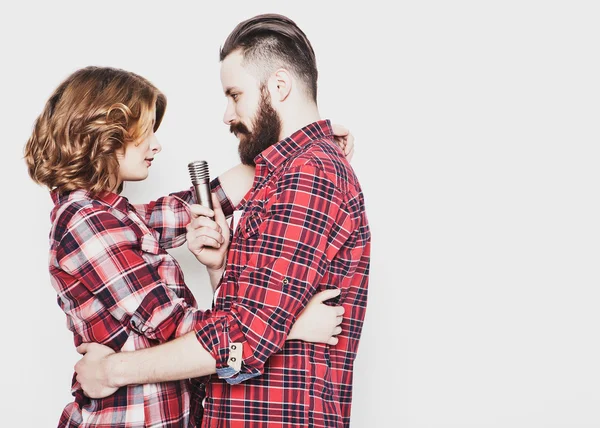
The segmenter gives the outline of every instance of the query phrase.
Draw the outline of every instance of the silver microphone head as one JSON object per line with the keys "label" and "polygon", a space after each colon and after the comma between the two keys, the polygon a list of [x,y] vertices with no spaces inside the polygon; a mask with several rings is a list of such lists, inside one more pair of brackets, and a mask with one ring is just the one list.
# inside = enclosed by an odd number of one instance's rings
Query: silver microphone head
{"label": "silver microphone head", "polygon": [[196,202],[199,204],[211,209],[213,208],[210,189],[210,176],[207,162],[202,160],[200,161],[193,161],[188,164],[188,169],[193,186],[195,190]]}
{"label": "silver microphone head", "polygon": [[193,184],[199,184],[210,180],[210,176],[207,162],[203,160],[199,161],[194,161],[189,163],[188,168],[191,180]]}

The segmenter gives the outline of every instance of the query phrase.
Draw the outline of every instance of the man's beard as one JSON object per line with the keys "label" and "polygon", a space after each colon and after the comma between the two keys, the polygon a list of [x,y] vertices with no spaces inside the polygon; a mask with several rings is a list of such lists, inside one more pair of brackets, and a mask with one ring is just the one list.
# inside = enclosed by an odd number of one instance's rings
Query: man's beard
{"label": "man's beard", "polygon": [[256,116],[253,121],[253,130],[251,133],[248,129],[242,122],[233,123],[230,127],[230,132],[234,133],[240,139],[238,150],[241,162],[246,165],[255,166],[254,158],[266,149],[279,141],[282,125],[278,114],[271,105],[270,95],[265,84],[261,88],[261,96]]}

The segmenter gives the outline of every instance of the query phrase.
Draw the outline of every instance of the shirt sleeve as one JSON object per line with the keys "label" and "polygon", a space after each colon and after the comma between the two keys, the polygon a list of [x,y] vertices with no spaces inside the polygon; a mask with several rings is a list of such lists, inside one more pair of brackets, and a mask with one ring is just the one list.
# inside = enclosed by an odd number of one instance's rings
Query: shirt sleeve
{"label": "shirt sleeve", "polygon": [[[229,312],[212,315],[209,319],[200,322],[196,335],[199,341],[215,358],[218,375],[229,383],[235,384],[263,373],[266,360],[274,353],[281,349],[292,326],[297,317],[313,295],[330,262],[350,235],[353,228],[353,222],[344,205],[343,196],[330,179],[318,169],[310,166],[301,166],[287,171],[277,184],[274,195],[267,202],[265,220],[253,230],[254,217],[245,218],[238,239],[256,239],[253,252],[239,278],[238,292]],[[241,350],[242,364],[235,364]]]}
{"label": "shirt sleeve", "polygon": [[190,213],[188,205],[195,203],[193,188],[166,196],[145,204],[136,204],[132,206],[147,226],[152,229],[159,242],[160,247],[167,249],[177,247],[185,243],[187,233],[186,226],[190,223],[191,219]]}
{"label": "shirt sleeve", "polygon": [[[178,247],[185,242],[187,233],[186,226],[190,223],[191,219],[190,212],[187,205],[196,203],[194,190],[191,186],[190,189],[168,195],[146,204],[136,204],[132,206],[147,226],[153,230],[158,238],[160,246],[166,249]],[[210,184],[212,193],[216,195],[220,203],[226,217],[230,217],[235,209],[220,182],[217,176]]]}
{"label": "shirt sleeve", "polygon": [[205,313],[189,305],[163,283],[156,269],[144,259],[139,248],[138,240],[134,230],[105,209],[97,206],[87,206],[79,210],[69,222],[67,228],[56,249],[58,267],[77,280],[92,293],[108,312],[125,327],[132,329],[148,338],[163,342],[193,330],[196,323],[205,318]]}
{"label": "shirt sleeve", "polygon": [[223,211],[226,218],[232,217],[235,208],[226,193],[222,185],[221,185],[219,177],[214,178],[210,184],[211,188],[211,192],[215,194],[219,201]]}

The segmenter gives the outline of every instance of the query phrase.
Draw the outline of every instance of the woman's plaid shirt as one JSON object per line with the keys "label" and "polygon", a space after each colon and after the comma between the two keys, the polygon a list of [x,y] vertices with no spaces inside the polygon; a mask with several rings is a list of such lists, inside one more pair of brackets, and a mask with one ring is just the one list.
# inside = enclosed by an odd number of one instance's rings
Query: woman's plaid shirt
{"label": "woman's plaid shirt", "polygon": [[[131,205],[126,198],[112,193],[105,193],[92,197],[87,191],[79,190],[63,194],[51,193],[55,206],[51,214],[51,222],[49,268],[52,283],[57,293],[57,299],[67,318],[67,327],[73,332],[75,347],[84,342],[97,342],[108,346],[117,351],[130,351],[146,348],[172,339],[194,329],[194,325],[205,317],[204,312],[195,309],[196,303],[191,291],[185,286],[183,274],[177,262],[164,250],[178,246],[185,242],[186,226],[190,220],[187,204],[195,202],[191,189],[164,197],[145,205]],[[195,426],[195,421],[190,420],[190,406],[189,383],[185,381],[129,386],[121,388],[113,395],[102,399],[90,399],[84,396],[73,376],[72,392],[75,401],[65,406],[58,427],[76,426],[81,427],[99,426],[122,427],[180,427]],[[217,178],[212,184],[226,211],[232,210]]]}

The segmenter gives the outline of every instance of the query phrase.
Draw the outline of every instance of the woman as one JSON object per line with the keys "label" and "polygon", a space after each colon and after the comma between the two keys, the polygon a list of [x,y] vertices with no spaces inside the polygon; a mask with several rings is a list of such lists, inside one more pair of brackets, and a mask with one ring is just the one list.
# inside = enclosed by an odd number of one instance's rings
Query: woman
{"label": "woman", "polygon": [[[227,171],[222,184],[218,177],[212,184],[216,202],[214,211],[194,204],[192,189],[176,193],[143,205],[133,206],[120,193],[126,181],[143,181],[148,175],[148,169],[161,148],[154,134],[159,127],[166,108],[166,97],[147,80],[133,73],[113,68],[86,67],[72,74],[53,93],[35,124],[33,132],[25,148],[25,159],[32,179],[50,189],[55,206],[51,213],[50,253],[49,262],[51,281],[58,294],[58,302],[67,316],[67,326],[73,332],[75,347],[84,342],[98,342],[118,351],[142,349],[170,340],[191,330],[206,314],[197,309],[195,299],[185,284],[180,266],[165,250],[181,245],[186,239],[186,226],[194,215],[214,216],[215,221],[205,217],[203,232],[206,247],[222,248],[207,267],[213,287],[220,276],[228,243],[221,233],[222,228],[228,228],[220,205],[231,206],[249,189],[248,170],[240,167]],[[189,385],[187,381],[127,386],[104,400],[85,397],[74,378],[72,389],[75,400],[65,407],[58,426],[104,426],[121,427],[154,426],[188,426],[199,422],[190,419]],[[288,339],[335,343],[342,309],[311,303],[295,325]],[[312,303],[318,303],[337,294],[330,290],[314,298]],[[350,143],[346,148],[351,156],[352,147]]]}

